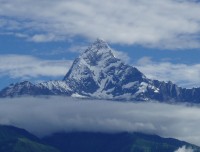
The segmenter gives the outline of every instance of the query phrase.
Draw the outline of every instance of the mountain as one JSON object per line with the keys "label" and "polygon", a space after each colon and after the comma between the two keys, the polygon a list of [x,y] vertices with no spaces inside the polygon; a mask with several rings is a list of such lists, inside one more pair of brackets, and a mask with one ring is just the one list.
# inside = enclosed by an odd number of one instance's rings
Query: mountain
{"label": "mountain", "polygon": [[110,98],[112,99],[116,97],[118,98],[122,98],[124,97],[129,98],[139,93],[137,92],[142,90],[137,88],[141,87],[142,89],[143,85],[142,82],[147,84],[148,81],[144,75],[134,67],[124,64],[121,60],[116,58],[112,52],[112,50],[107,43],[102,40],[98,40],[91,45],[88,49],[77,58],[75,60],[72,66],[69,71],[64,78],[64,81],[76,92],[81,95],[85,96],[103,98]]}
{"label": "mountain", "polygon": [[150,135],[138,133],[118,133],[114,134],[104,133],[93,133],[79,132],[75,132],[73,133],[57,133],[48,137],[45,137],[43,140],[50,145],[54,146],[62,152],[81,152],[79,151],[88,152],[174,152],[181,147],[185,146],[188,148],[192,148],[194,152],[200,152],[200,148],[196,146],[189,144],[185,142],[170,138],[162,138],[158,136],[154,135]]}
{"label": "mountain", "polygon": [[12,126],[0,126],[0,151],[3,152],[60,152],[57,149],[43,143],[40,139],[29,133],[26,130],[17,128]]}
{"label": "mountain", "polygon": [[187,89],[179,87],[171,82],[162,82],[157,80],[153,80],[149,79],[142,73],[136,68],[124,63],[123,61],[115,57],[113,51],[105,41],[100,39],[98,39],[75,59],[70,69],[65,76],[62,81],[53,81],[45,82],[37,84],[33,84],[27,81],[19,83],[13,84],[3,89],[0,93],[0,97],[9,97],[29,95],[35,96],[40,95],[60,95],[73,96],[93,98],[105,99],[120,100],[126,100],[133,101],[138,100],[142,101],[155,100],[162,102],[164,101],[187,102],[200,103],[200,88]]}
{"label": "mountain", "polygon": [[0,91],[0,97],[10,97],[23,96],[27,96],[32,95],[30,96],[47,95],[64,95],[71,96],[73,91],[72,91],[66,83],[62,81],[52,81],[44,82],[36,84],[32,84],[32,83],[28,81],[23,81],[25,82],[15,83],[17,84],[12,84]]}

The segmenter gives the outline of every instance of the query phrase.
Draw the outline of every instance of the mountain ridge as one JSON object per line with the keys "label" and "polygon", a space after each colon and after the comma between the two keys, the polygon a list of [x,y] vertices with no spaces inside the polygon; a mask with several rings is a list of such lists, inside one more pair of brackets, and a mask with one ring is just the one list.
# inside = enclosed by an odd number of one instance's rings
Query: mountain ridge
{"label": "mountain ridge", "polygon": [[3,152],[64,152],[69,151],[78,152],[82,151],[93,152],[117,152],[115,151],[122,152],[135,152],[133,151],[142,152],[147,152],[147,148],[149,152],[161,151],[164,152],[169,152],[177,151],[179,148],[184,147],[192,149],[195,152],[200,152],[200,147],[190,143],[182,141],[172,138],[165,138],[155,135],[146,134],[140,133],[130,133],[126,132],[118,133],[112,134],[114,133],[82,132],[57,132],[53,134],[40,138],[37,137],[33,134],[24,129],[12,126],[4,125],[0,125],[0,151]]}
{"label": "mountain ridge", "polygon": [[51,146],[46,144],[40,139],[34,135],[23,129],[12,126],[4,125],[0,125],[0,151],[3,152],[60,152],[59,150]]}
{"label": "mountain ridge", "polygon": [[26,95],[31,95],[35,96],[40,95],[58,95],[75,96],[91,98],[106,99],[116,100],[143,101],[155,100],[161,102],[165,101],[172,102],[185,102],[200,103],[200,88],[187,89],[179,87],[171,82],[167,82],[155,80],[148,79],[145,75],[136,68],[124,63],[123,61],[115,57],[113,51],[110,47],[105,41],[101,39],[97,39],[94,43],[89,46],[86,50],[75,59],[71,67],[64,77],[62,81],[51,81],[35,84],[33,84],[27,81],[19,83],[13,84],[7,87],[0,91],[0,97],[12,97]]}
{"label": "mountain ridge", "polygon": [[80,132],[72,132],[70,133],[56,133],[52,135],[45,137],[44,139],[48,144],[53,146],[60,150],[62,152],[69,151],[80,152],[78,151],[97,152],[117,152],[115,151],[122,152],[147,152],[145,151],[152,152],[176,152],[179,148],[184,147],[191,149],[194,152],[198,152],[200,151],[199,147],[187,143],[183,141],[181,141],[171,138],[163,138],[159,136],[155,135],[151,135],[140,133],[134,132],[136,133],[128,133],[124,132],[115,134],[103,133]]}

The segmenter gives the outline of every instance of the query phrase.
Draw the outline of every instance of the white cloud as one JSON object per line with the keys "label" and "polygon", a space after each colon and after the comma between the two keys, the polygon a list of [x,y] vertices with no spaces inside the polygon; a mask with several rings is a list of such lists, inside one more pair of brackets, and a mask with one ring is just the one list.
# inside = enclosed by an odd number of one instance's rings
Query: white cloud
{"label": "white cloud", "polygon": [[120,51],[113,50],[112,52],[113,52],[115,57],[122,60],[123,62],[128,63],[131,61],[131,60],[127,53]]}
{"label": "white cloud", "polygon": [[68,47],[68,51],[72,52],[81,53],[87,49],[89,47],[85,45],[72,45],[69,49]]}
{"label": "white cloud", "polygon": [[1,55],[0,58],[0,75],[1,77],[6,76],[8,76],[12,78],[35,78],[43,76],[48,77],[55,77],[64,76],[70,67],[72,63],[72,61],[68,60],[45,60],[30,56],[22,55]]}
{"label": "white cloud", "polygon": [[190,148],[186,148],[186,146],[184,146],[175,151],[176,152],[193,152],[194,150]]}
{"label": "white cloud", "polygon": [[[47,40],[60,40],[61,36],[67,38],[77,36],[82,36],[91,39],[98,37],[102,37],[106,40],[112,43],[133,44],[139,44],[147,46],[170,48],[200,48],[200,43],[198,39],[200,32],[200,18],[198,14],[200,13],[200,4],[194,1],[184,0],[164,0],[166,1],[154,0],[150,1],[146,0],[124,0],[123,2],[114,0],[99,1],[95,0],[63,0],[59,1],[49,0],[14,0],[16,1],[8,0],[0,0],[0,15],[4,17],[4,22],[1,26],[6,29],[18,29],[19,27],[22,29],[33,29],[38,32],[40,31],[54,35],[53,38],[48,36]],[[40,42],[43,41],[45,36],[40,35],[35,38]]]}
{"label": "white cloud", "polygon": [[19,38],[24,38],[28,39],[30,37],[26,34],[17,32],[0,32],[0,35],[13,35]]}
{"label": "white cloud", "polygon": [[200,107],[189,107],[182,105],[172,105],[157,103],[135,103],[106,101],[84,100],[74,98],[60,97],[37,98],[25,97],[24,98],[0,99],[0,124],[12,125],[23,128],[37,135],[42,136],[61,131],[80,131],[103,132],[122,132],[126,131],[131,132],[140,132],[159,135],[165,137],[171,137],[186,141],[195,144],[200,145],[200,131],[198,127],[200,124]]}
{"label": "white cloud", "polygon": [[189,65],[185,64],[174,64],[166,61],[160,62],[156,62],[152,61],[152,59],[148,57],[143,57],[145,58],[141,58],[135,66],[147,76],[148,78],[155,79],[163,81],[171,81],[183,87],[190,87],[188,88],[195,87],[199,87],[200,85],[200,79],[199,81],[200,75],[200,64]]}
{"label": "white cloud", "polygon": [[31,38],[27,39],[30,41],[37,42],[48,42],[61,40],[64,38],[56,36],[52,34],[37,34],[35,36],[34,34]]}

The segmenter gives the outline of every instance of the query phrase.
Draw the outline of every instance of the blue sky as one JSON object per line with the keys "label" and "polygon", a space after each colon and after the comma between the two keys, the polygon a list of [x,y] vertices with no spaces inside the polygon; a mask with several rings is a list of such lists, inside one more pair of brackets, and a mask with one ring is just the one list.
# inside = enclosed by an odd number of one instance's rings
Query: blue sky
{"label": "blue sky", "polygon": [[58,1],[50,0],[0,0],[0,89],[11,83],[28,80],[34,83],[55,79],[62,79],[69,68],[74,58],[97,38],[100,37],[107,41],[113,49],[117,51],[115,55],[121,57],[124,61],[136,67],[144,73],[149,78],[167,81],[171,81],[185,87],[196,87],[200,86],[200,11],[200,4],[198,1],[190,0],[127,0],[122,1],[110,0],[100,2],[96,0],[62,0]]}

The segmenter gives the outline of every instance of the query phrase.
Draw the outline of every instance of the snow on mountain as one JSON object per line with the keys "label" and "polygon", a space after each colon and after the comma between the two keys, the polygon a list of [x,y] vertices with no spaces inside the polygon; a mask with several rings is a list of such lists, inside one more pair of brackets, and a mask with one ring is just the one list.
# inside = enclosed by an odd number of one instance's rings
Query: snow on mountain
{"label": "snow on mountain", "polygon": [[72,92],[71,88],[67,85],[68,84],[62,81],[49,81],[47,82],[43,82],[35,85],[39,88],[44,88],[50,90],[52,90],[50,91],[54,94],[71,94]]}
{"label": "snow on mountain", "polygon": [[62,81],[50,81],[37,84],[33,84],[27,81],[19,83],[13,84],[0,91],[0,97],[16,96],[27,95],[65,95],[75,97],[88,97],[104,99],[125,100],[140,100],[175,101],[181,101],[200,102],[200,88],[187,89],[178,87],[178,86],[170,82],[161,82],[157,80],[150,80],[142,73],[136,68],[126,64],[121,60],[114,56],[113,51],[105,41],[98,38],[94,43],[89,46],[86,50],[75,59],[70,69],[67,73]]}
{"label": "snow on mountain", "polygon": [[8,97],[23,96],[27,96],[32,95],[30,96],[45,95],[71,95],[72,93],[72,91],[65,82],[61,81],[52,81],[35,84],[30,83],[32,82],[25,81],[24,82],[16,83],[17,84],[12,84],[5,88],[0,92],[0,97]]}
{"label": "snow on mountain", "polygon": [[125,97],[131,99],[134,95],[136,93],[140,95],[144,92],[147,87],[149,87],[149,89],[158,90],[158,88],[152,87],[147,78],[140,71],[135,68],[131,66],[127,65],[119,59],[115,57],[111,49],[106,42],[98,38],[90,47],[77,58],[75,60],[71,68],[64,78],[64,82],[65,80],[73,90],[82,95],[103,98],[121,98],[125,94],[130,94]]}

